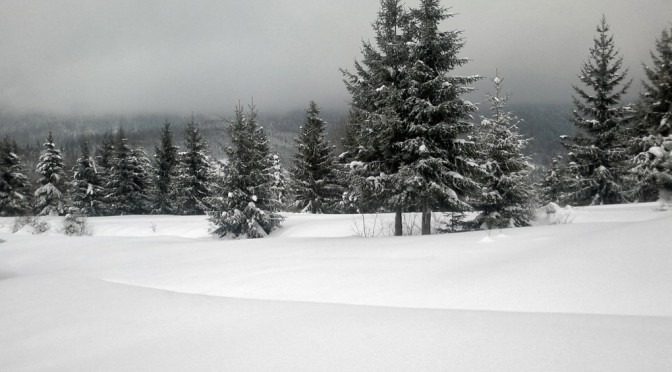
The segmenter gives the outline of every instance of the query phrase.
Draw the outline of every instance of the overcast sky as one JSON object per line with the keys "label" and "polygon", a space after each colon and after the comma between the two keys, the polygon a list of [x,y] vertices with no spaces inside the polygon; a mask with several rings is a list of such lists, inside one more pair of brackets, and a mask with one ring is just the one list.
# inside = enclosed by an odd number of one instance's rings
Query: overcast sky
{"label": "overcast sky", "polygon": [[[372,38],[371,23],[375,18],[380,3],[375,0],[199,0],[185,1],[163,0],[0,0],[0,108],[78,113],[229,113],[239,100],[245,105],[252,96],[261,112],[284,111],[306,107],[311,99],[326,109],[341,109],[348,99],[338,67],[351,68],[354,60],[360,58],[361,40]],[[458,14],[443,25],[445,30],[462,29],[467,42],[462,55],[473,59],[460,73],[492,77],[497,67],[516,102],[568,101],[581,64],[586,59],[600,17],[605,14],[632,77],[642,79],[641,62],[649,62],[648,54],[663,29],[671,26],[672,0],[504,0],[446,0],[443,4]],[[408,0],[407,6],[415,6],[418,0]]]}

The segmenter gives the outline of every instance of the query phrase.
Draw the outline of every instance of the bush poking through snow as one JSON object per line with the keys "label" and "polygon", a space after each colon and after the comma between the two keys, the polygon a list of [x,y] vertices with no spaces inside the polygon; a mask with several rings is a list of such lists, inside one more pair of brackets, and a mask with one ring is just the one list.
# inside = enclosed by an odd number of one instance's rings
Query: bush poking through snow
{"label": "bush poking through snow", "polygon": [[62,226],[62,233],[68,236],[88,236],[92,235],[92,229],[88,222],[87,217],[83,215],[67,214],[64,218]]}
{"label": "bush poking through snow", "polygon": [[33,235],[41,234],[49,230],[50,228],[49,224],[38,217],[32,216],[22,216],[15,218],[13,227],[12,228],[12,232],[15,233],[27,227],[28,231],[29,229]]}

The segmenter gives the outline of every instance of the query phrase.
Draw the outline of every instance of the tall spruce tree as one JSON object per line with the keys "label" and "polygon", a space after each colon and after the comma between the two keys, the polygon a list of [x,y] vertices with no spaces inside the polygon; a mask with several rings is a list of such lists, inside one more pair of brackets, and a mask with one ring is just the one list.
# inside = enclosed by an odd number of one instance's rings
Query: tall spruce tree
{"label": "tall spruce tree", "polygon": [[267,137],[263,129],[256,124],[256,110],[253,105],[246,116],[241,106],[237,106],[234,118],[230,123],[229,130],[232,145],[225,150],[228,157],[224,170],[224,179],[220,181],[219,197],[212,199],[216,207],[209,213],[211,222],[214,226],[213,233],[221,237],[225,236],[255,238],[263,237],[279,226],[282,218],[276,212],[279,206],[273,187],[275,180],[273,173],[273,164]]}
{"label": "tall spruce tree", "polygon": [[207,144],[203,139],[201,134],[193,118],[192,118],[185,128],[185,151],[178,154],[178,160],[172,198],[175,200],[175,213],[183,215],[196,215],[205,214],[210,208],[207,200],[211,195],[210,178],[211,180],[211,167],[207,152]]}
{"label": "tall spruce tree", "polygon": [[656,53],[651,52],[652,64],[644,67],[648,81],[643,82],[644,91],[640,98],[637,119],[630,144],[631,153],[634,155],[632,171],[637,179],[636,197],[641,201],[654,201],[660,197],[672,199],[672,162],[671,158],[672,148],[672,27],[668,30],[663,30],[660,37],[655,40]]}
{"label": "tall spruce tree", "polygon": [[142,149],[138,148],[132,148],[128,145],[126,136],[122,128],[119,128],[114,139],[114,149],[110,172],[106,187],[109,193],[107,196],[112,213],[116,215],[137,214],[143,214],[149,211],[150,202],[149,195],[151,163]]}
{"label": "tall spruce tree", "polygon": [[64,200],[65,190],[65,175],[63,169],[63,160],[60,152],[55,146],[53,137],[50,131],[43,146],[44,149],[41,154],[36,171],[41,176],[39,180],[40,185],[34,193],[34,203],[33,207],[34,211],[37,215],[62,215],[66,212]]}
{"label": "tall spruce tree", "polygon": [[573,99],[575,108],[572,120],[578,130],[578,134],[570,139],[571,143],[567,144],[568,149],[569,169],[573,176],[569,187],[568,203],[580,205],[592,205],[622,203],[628,201],[626,180],[627,170],[627,155],[625,147],[625,131],[627,122],[630,116],[629,108],[622,106],[620,102],[632,82],[626,80],[627,70],[622,71],[622,58],[615,48],[613,37],[607,33],[610,29],[604,16],[597,28],[598,35],[594,39],[594,45],[590,50],[588,61],[583,64],[579,78],[587,89],[574,86],[575,95]]}
{"label": "tall spruce tree", "polygon": [[497,76],[492,80],[495,90],[495,94],[486,94],[486,99],[490,104],[492,115],[483,119],[478,130],[478,139],[482,147],[483,155],[485,161],[482,166],[487,170],[482,180],[483,188],[480,197],[476,197],[477,203],[476,209],[481,213],[473,220],[479,227],[489,229],[498,228],[528,226],[534,215],[533,207],[534,195],[531,178],[532,167],[530,158],[522,154],[529,141],[520,135],[517,124],[521,121],[510,112],[506,111],[506,104],[510,96],[501,92],[503,80]]}
{"label": "tall spruce tree", "polygon": [[435,0],[423,0],[417,9],[405,10],[400,1],[382,0],[378,18],[374,25],[377,47],[365,42],[362,49],[363,61],[355,64],[356,73],[345,72],[347,88],[352,95],[352,108],[362,120],[355,125],[356,153],[351,163],[350,182],[358,199],[362,201],[383,200],[378,204],[395,211],[395,235],[401,235],[401,210],[422,210],[422,234],[429,234],[431,230],[431,208],[440,208],[454,211],[471,209],[463,197],[474,191],[478,185],[471,176],[480,172],[472,158],[476,155],[475,144],[462,138],[471,132],[472,126],[467,120],[477,107],[461,99],[461,95],[472,90],[470,86],[480,77],[449,76],[449,72],[469,61],[456,55],[464,44],[459,31],[439,31],[439,24],[452,16]]}
{"label": "tall spruce tree", "polygon": [[401,118],[405,96],[402,95],[405,76],[409,62],[409,54],[407,43],[411,41],[408,29],[410,18],[408,12],[403,6],[400,0],[381,0],[378,16],[372,25],[375,35],[375,45],[365,40],[362,45],[362,61],[355,61],[355,72],[342,70],[345,77],[345,84],[352,97],[348,134],[349,142],[346,146],[348,165],[347,182],[350,187],[348,201],[356,206],[360,212],[369,212],[383,207],[395,211],[395,235],[402,235],[401,212],[409,207],[405,200],[395,196],[393,181],[389,176],[398,172],[402,162],[398,155],[398,144],[406,135]]}
{"label": "tall spruce tree", "polygon": [[20,158],[17,154],[17,144],[6,137],[0,143],[0,216],[14,216],[23,215],[29,212],[30,206],[29,182],[27,177],[24,173]]}
{"label": "tall spruce tree", "polygon": [[76,213],[91,216],[98,216],[103,214],[103,207],[101,199],[104,197],[100,183],[101,181],[98,174],[96,173],[95,164],[89,152],[89,147],[87,141],[82,141],[80,150],[81,152],[76,164],[73,168],[73,178],[70,184],[70,197],[72,205]]}
{"label": "tall spruce tree", "polygon": [[168,214],[175,213],[175,203],[173,189],[176,177],[176,168],[178,161],[178,148],[173,143],[173,136],[170,122],[166,120],[162,129],[161,144],[155,147],[154,163],[155,163],[153,206],[153,212],[159,214]]}
{"label": "tall spruce tree", "polygon": [[299,137],[295,139],[296,151],[294,157],[294,165],[291,171],[290,191],[294,198],[293,209],[311,213],[330,213],[335,211],[341,199],[341,191],[336,179],[335,167],[336,162],[331,145],[325,138],[325,132],[326,124],[319,116],[320,111],[316,103],[311,101],[306,113],[306,117],[303,125],[299,131]]}

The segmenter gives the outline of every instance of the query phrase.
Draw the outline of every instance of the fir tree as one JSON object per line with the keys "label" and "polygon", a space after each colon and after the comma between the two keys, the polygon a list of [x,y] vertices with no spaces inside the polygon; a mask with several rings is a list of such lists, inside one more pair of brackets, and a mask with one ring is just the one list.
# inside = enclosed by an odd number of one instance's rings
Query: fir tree
{"label": "fir tree", "polygon": [[648,82],[643,82],[644,91],[640,98],[637,119],[630,144],[631,153],[635,155],[633,161],[634,166],[632,171],[637,180],[636,197],[641,201],[653,201],[662,196],[672,195],[672,168],[669,157],[672,150],[672,29],[662,31],[660,38],[656,39],[656,50],[657,54],[651,53],[652,66],[644,66]]}
{"label": "fir tree", "polygon": [[[378,19],[374,24],[377,47],[364,42],[362,63],[355,63],[356,74],[345,72],[347,88],[352,95],[352,107],[360,121],[353,125],[356,151],[350,164],[349,181],[360,207],[374,208],[381,205],[395,211],[395,235],[401,235],[401,210],[423,210],[423,235],[431,231],[431,209],[437,207],[454,211],[468,210],[471,206],[462,199],[479,185],[471,177],[479,171],[472,158],[476,154],[474,143],[461,139],[473,129],[467,120],[476,107],[461,99],[461,95],[472,90],[469,86],[480,77],[448,76],[449,72],[468,61],[456,55],[464,44],[459,31],[441,32],[438,24],[452,16],[434,0],[422,0],[418,9],[404,10],[399,0],[382,0]],[[371,205],[376,199],[384,202]]]}
{"label": "fir tree", "polygon": [[63,170],[63,161],[60,152],[54,144],[53,136],[50,132],[43,146],[44,149],[41,154],[36,171],[41,176],[39,180],[40,185],[34,193],[34,204],[33,209],[37,215],[63,215],[65,211],[64,197],[65,177]]}
{"label": "fir tree", "polygon": [[495,95],[486,94],[486,98],[491,106],[492,115],[488,118],[483,118],[478,135],[482,147],[485,161],[482,166],[487,171],[482,181],[483,187],[481,196],[477,198],[477,209],[482,212],[473,221],[478,225],[487,229],[511,227],[529,226],[529,221],[534,218],[533,205],[534,196],[531,180],[531,172],[533,168],[530,163],[531,159],[521,153],[529,141],[525,139],[519,134],[517,124],[521,121],[506,110],[506,102],[510,99],[508,94],[502,95],[501,86],[503,80],[496,76],[493,80]]}
{"label": "fir tree", "polygon": [[317,213],[329,213],[334,211],[341,198],[341,192],[336,180],[335,167],[336,162],[331,146],[325,137],[325,130],[326,124],[319,116],[320,109],[312,100],[307,111],[305,121],[299,132],[299,137],[295,139],[296,149],[294,157],[294,166],[291,171],[291,192],[294,198],[293,208],[302,212]]}
{"label": "fir tree", "polygon": [[176,201],[176,213],[184,215],[196,215],[203,214],[210,209],[207,199],[210,197],[210,177],[211,169],[209,160],[206,153],[207,145],[193,119],[185,127],[185,149],[186,151],[179,153],[174,189],[172,198]]}
{"label": "fir tree", "polygon": [[568,167],[563,157],[558,155],[552,159],[551,165],[540,184],[539,188],[541,193],[541,204],[545,205],[549,203],[555,203],[564,206],[568,198],[567,195],[567,188],[571,183]]}
{"label": "fir tree", "polygon": [[84,141],[81,144],[81,153],[73,170],[73,179],[70,184],[71,200],[72,206],[76,213],[91,216],[103,215],[103,206],[101,200],[104,196],[100,184],[100,180],[96,171],[94,162],[89,152],[88,142]]}
{"label": "fir tree", "polygon": [[588,90],[574,86],[575,95],[573,99],[575,108],[572,120],[580,133],[571,139],[572,143],[567,145],[569,149],[569,169],[573,176],[568,197],[570,203],[581,205],[611,204],[627,202],[626,167],[627,154],[624,146],[625,138],[625,126],[630,115],[629,108],[620,105],[621,98],[627,91],[631,82],[625,82],[627,70],[622,71],[622,58],[615,49],[613,36],[608,35],[609,27],[604,16],[597,28],[598,35],[594,40],[594,45],[591,49],[588,61],[583,64],[579,78]]}
{"label": "fir tree", "polygon": [[467,63],[468,59],[457,57],[464,43],[459,31],[439,31],[439,24],[453,16],[440,6],[439,0],[422,0],[418,8],[412,10],[413,20],[411,31],[412,35],[410,57],[412,64],[409,69],[407,107],[406,136],[397,146],[403,162],[394,184],[399,185],[397,199],[413,201],[422,211],[422,234],[429,234],[431,230],[431,209],[439,208],[452,212],[460,212],[471,209],[471,205],[465,200],[480,187],[476,179],[482,172],[473,159],[476,155],[476,145],[471,141],[465,140],[474,130],[469,120],[476,107],[460,97],[474,89],[469,86],[479,80],[480,76],[449,76],[452,70]]}
{"label": "fir tree", "polygon": [[273,179],[272,192],[276,197],[276,201],[278,204],[278,210],[282,210],[288,202],[290,193],[288,190],[289,179],[287,170],[284,168],[278,155],[276,154],[271,155],[272,161],[272,169]]}
{"label": "fir tree", "polygon": [[162,132],[161,142],[159,146],[155,147],[155,153],[154,157],[155,163],[154,169],[155,169],[154,179],[153,212],[159,214],[170,214],[175,212],[175,203],[173,189],[176,176],[176,168],[178,160],[178,151],[177,147],[173,145],[173,137],[169,122],[166,119]]}
{"label": "fir tree", "polygon": [[408,29],[410,20],[409,13],[402,5],[401,0],[381,0],[378,16],[372,25],[375,33],[375,45],[365,40],[362,46],[362,61],[355,61],[355,73],[343,70],[347,90],[352,94],[350,118],[345,146],[346,153],[341,158],[348,161],[345,170],[346,179],[344,183],[349,186],[347,198],[344,202],[344,208],[349,204],[354,204],[360,212],[370,212],[383,207],[395,211],[395,235],[402,235],[402,210],[409,208],[409,203],[395,195],[395,186],[390,176],[399,172],[401,165],[397,146],[406,136],[402,119],[405,104],[404,85],[410,57],[408,45],[411,36]]}
{"label": "fir tree", "polygon": [[101,215],[113,215],[114,213],[112,202],[112,190],[108,189],[110,177],[111,175],[114,156],[114,137],[107,132],[103,134],[102,140],[96,149],[95,161],[93,162],[94,170],[98,177],[100,189],[101,198],[99,199],[101,211],[100,212]]}
{"label": "fir tree", "polygon": [[256,109],[251,105],[249,114],[245,115],[240,105],[236,109],[235,118],[231,122],[229,128],[232,145],[226,149],[228,160],[224,170],[224,176],[219,191],[221,196],[213,200],[217,201],[214,210],[210,213],[210,221],[215,226],[212,233],[221,237],[226,236],[256,238],[265,236],[280,225],[281,218],[276,212],[279,206],[272,187],[275,181],[273,174],[273,165],[267,138],[263,129],[256,124]]}
{"label": "fir tree", "polygon": [[151,166],[150,162],[142,149],[138,148],[133,149],[127,143],[127,139],[122,128],[119,128],[116,134],[114,144],[114,150],[109,177],[106,187],[109,193],[107,196],[113,214],[143,214],[149,211],[149,191],[150,183],[149,178]]}
{"label": "fir tree", "polygon": [[8,138],[4,138],[0,143],[0,216],[14,216],[23,215],[29,212],[30,206],[29,182],[27,177],[24,173],[20,158],[17,154],[17,150],[16,143],[10,142]]}

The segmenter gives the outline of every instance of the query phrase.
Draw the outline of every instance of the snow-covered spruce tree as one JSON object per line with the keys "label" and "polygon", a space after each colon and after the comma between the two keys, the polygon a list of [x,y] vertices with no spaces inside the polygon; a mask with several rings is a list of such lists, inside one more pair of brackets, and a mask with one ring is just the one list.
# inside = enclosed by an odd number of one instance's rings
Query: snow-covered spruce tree
{"label": "snow-covered spruce tree", "polygon": [[529,141],[521,136],[518,130],[519,119],[506,109],[506,103],[509,99],[509,94],[502,94],[502,81],[498,75],[492,80],[495,90],[495,94],[486,94],[486,99],[490,104],[492,116],[483,118],[478,130],[477,138],[482,150],[483,162],[481,166],[486,170],[485,174],[481,181],[483,186],[481,195],[476,197],[475,208],[481,212],[473,221],[478,227],[490,229],[498,228],[528,226],[534,215],[533,207],[534,195],[531,179],[532,164],[531,159],[522,153]]}
{"label": "snow-covered spruce tree", "polygon": [[480,77],[460,77],[447,75],[455,68],[465,64],[468,60],[457,56],[464,42],[459,31],[439,31],[439,24],[451,16],[436,0],[422,0],[418,9],[404,10],[400,1],[383,0],[377,21],[373,23],[377,46],[365,42],[362,49],[363,61],[355,64],[356,73],[345,72],[346,86],[352,96],[351,108],[361,120],[354,125],[356,146],[350,163],[349,182],[360,207],[376,208],[380,206],[396,211],[395,235],[401,235],[401,210],[423,210],[422,234],[429,234],[431,229],[431,208],[438,208],[455,211],[471,209],[462,197],[477,189],[478,184],[471,177],[480,171],[472,158],[476,154],[475,144],[462,138],[472,130],[472,125],[466,121],[477,107],[461,99],[461,95],[472,90],[469,86]]}
{"label": "snow-covered spruce tree", "polygon": [[64,194],[65,190],[65,175],[63,169],[63,161],[60,152],[55,146],[52,134],[50,132],[43,146],[44,149],[41,154],[36,171],[41,176],[38,182],[40,185],[34,193],[33,211],[38,215],[63,215],[65,212]]}
{"label": "snow-covered spruce tree", "polygon": [[571,143],[567,144],[568,150],[569,170],[573,176],[569,186],[568,203],[578,205],[592,205],[622,203],[628,201],[626,180],[627,172],[627,155],[625,145],[625,127],[630,116],[630,109],[621,105],[620,100],[630,86],[631,81],[625,82],[627,70],[622,71],[622,60],[614,46],[613,36],[608,35],[609,27],[604,16],[597,28],[598,35],[594,39],[594,46],[590,49],[589,60],[583,64],[579,77],[587,90],[575,86],[573,100],[575,108],[572,120],[579,133],[570,139]]}
{"label": "snow-covered spruce tree", "polygon": [[375,45],[368,41],[362,41],[362,61],[355,61],[355,72],[343,71],[346,87],[352,97],[350,117],[348,123],[348,142],[345,146],[347,155],[340,158],[347,161],[344,174],[347,178],[344,183],[349,187],[344,205],[354,204],[360,212],[369,212],[384,208],[395,211],[395,235],[402,235],[402,211],[411,207],[405,201],[395,197],[395,186],[389,176],[398,172],[401,165],[398,149],[398,145],[406,136],[404,124],[400,117],[404,104],[403,86],[409,62],[409,52],[407,44],[410,40],[410,35],[407,29],[410,21],[408,11],[404,9],[400,0],[381,0],[378,16],[372,25],[375,35]]}
{"label": "snow-covered spruce tree", "polygon": [[398,186],[396,198],[400,200],[412,200],[422,211],[422,234],[431,233],[431,210],[437,208],[451,212],[459,212],[471,209],[471,205],[464,199],[479,189],[479,183],[475,180],[483,171],[473,160],[476,155],[476,144],[465,139],[473,132],[473,125],[469,121],[476,108],[472,103],[463,100],[460,96],[474,89],[469,86],[479,80],[481,76],[450,76],[450,72],[457,67],[466,64],[469,60],[457,56],[464,42],[459,31],[439,31],[439,25],[451,16],[438,0],[421,0],[418,8],[411,11],[412,16],[410,60],[412,64],[408,68],[408,96],[405,100],[405,107],[408,111],[403,114],[406,126],[406,137],[396,146],[403,162],[393,182]]}
{"label": "snow-covered spruce tree", "polygon": [[235,113],[235,118],[230,122],[229,129],[232,145],[225,150],[229,160],[225,165],[223,178],[218,191],[220,197],[210,199],[216,202],[213,209],[209,214],[209,220],[214,226],[212,233],[221,237],[225,236],[255,238],[263,237],[280,225],[281,217],[276,212],[279,205],[273,190],[275,179],[273,173],[273,165],[267,137],[263,129],[256,124],[256,109],[251,105],[249,113],[245,115],[242,107],[238,106]]}
{"label": "snow-covered spruce tree", "polygon": [[129,146],[123,129],[119,128],[114,139],[114,149],[109,176],[107,181],[106,188],[109,193],[106,197],[108,200],[111,211],[113,215],[144,214],[150,210],[150,201],[149,196],[151,164],[143,150],[139,148],[134,149]]}
{"label": "snow-covered spruce tree", "polygon": [[172,198],[175,200],[175,213],[183,215],[201,215],[206,213],[210,208],[207,200],[211,194],[210,186],[211,176],[211,167],[207,152],[207,144],[203,139],[201,134],[193,118],[192,118],[185,128],[185,151],[179,153],[175,181],[175,185]]}
{"label": "snow-covered spruce tree", "polygon": [[336,162],[331,145],[325,138],[326,123],[319,116],[320,111],[316,103],[311,101],[306,113],[305,121],[299,132],[299,137],[295,139],[296,150],[291,171],[291,193],[294,198],[293,209],[303,212],[316,213],[333,213],[341,199],[341,191],[336,179],[335,169]]}
{"label": "snow-covered spruce tree", "polygon": [[73,178],[70,184],[70,196],[71,206],[76,214],[82,214],[88,216],[98,216],[103,214],[103,207],[101,199],[104,197],[100,183],[99,175],[96,173],[95,164],[89,152],[88,142],[84,141],[81,144],[81,153],[73,170]]}
{"label": "snow-covered spruce tree", "polygon": [[672,169],[669,158],[672,147],[672,29],[662,31],[660,38],[656,39],[656,50],[657,54],[651,53],[652,65],[644,67],[648,81],[643,82],[644,91],[640,98],[635,126],[630,144],[631,153],[634,155],[632,171],[637,180],[636,198],[641,201],[654,201],[660,197],[672,196]]}
{"label": "snow-covered spruce tree", "polygon": [[170,122],[166,120],[162,129],[162,133],[160,145],[155,147],[154,164],[153,213],[160,214],[170,214],[175,213],[175,203],[173,189],[176,177],[176,170],[178,159],[178,148],[173,143],[173,136]]}
{"label": "snow-covered spruce tree", "polygon": [[17,154],[16,144],[5,137],[0,143],[0,216],[18,216],[26,214],[30,211],[30,205],[29,182],[27,177],[24,173],[20,158]]}
{"label": "snow-covered spruce tree", "polygon": [[566,204],[567,196],[567,185],[571,184],[571,181],[567,178],[571,177],[568,170],[568,166],[562,156],[558,155],[552,159],[551,165],[545,174],[538,187],[541,194],[540,199],[541,204],[545,205],[549,203],[555,203],[563,206]]}
{"label": "snow-covered spruce tree", "polygon": [[286,206],[288,202],[289,190],[289,180],[288,171],[284,167],[278,155],[276,154],[271,154],[272,162],[272,166],[273,180],[274,178],[272,189],[273,195],[275,195],[278,206],[278,210],[283,210]]}
{"label": "snow-covered spruce tree", "polygon": [[100,215],[106,216],[115,214],[110,194],[113,193],[108,188],[114,156],[114,136],[107,132],[104,132],[101,143],[97,146],[93,163],[94,169],[98,177],[101,197],[99,198],[100,206]]}

